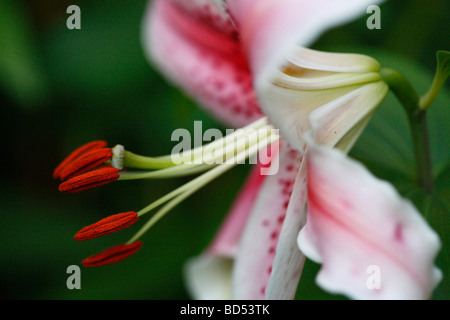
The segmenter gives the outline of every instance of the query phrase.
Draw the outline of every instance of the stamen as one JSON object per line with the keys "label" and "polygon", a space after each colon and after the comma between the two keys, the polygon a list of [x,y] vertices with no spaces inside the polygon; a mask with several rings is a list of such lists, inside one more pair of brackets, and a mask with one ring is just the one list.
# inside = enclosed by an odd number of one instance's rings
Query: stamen
{"label": "stamen", "polygon": [[215,165],[200,164],[202,165],[194,164],[186,164],[184,165],[180,165],[173,167],[153,171],[141,172],[135,171],[137,172],[129,171],[121,172],[119,180],[126,180],[149,179],[165,179],[170,178],[181,177],[201,173],[211,169]]}
{"label": "stamen", "polygon": [[266,147],[279,139],[279,135],[273,135],[267,137],[263,140],[258,143],[253,145],[247,149],[241,152],[234,157],[227,163],[218,166],[214,168],[200,176],[192,180],[159,199],[138,212],[138,217],[152,210],[158,206],[169,200],[186,192],[194,192],[219,176],[239,163],[243,160],[253,155],[261,149]]}
{"label": "stamen", "polygon": [[92,239],[119,231],[126,228],[130,226],[139,220],[139,219],[135,211],[131,211],[113,215],[105,218],[95,223],[85,227],[80,230],[74,237],[75,240],[80,241],[84,241]]}
{"label": "stamen", "polygon": [[279,139],[279,135],[271,135],[260,141],[260,143],[251,145],[249,148],[241,152],[234,157],[232,161],[223,164],[216,167],[176,189],[136,213],[139,217],[145,214],[157,207],[170,200],[167,204],[151,217],[149,221],[126,243],[132,243],[142,236],[146,232],[169,211],[178,204],[207,184],[219,176],[232,168],[243,160],[255,154],[260,150],[275,142]]}
{"label": "stamen", "polygon": [[82,261],[82,265],[85,267],[94,267],[106,265],[118,262],[130,256],[138,251],[142,246],[142,241],[138,241],[128,244],[123,244],[117,245],[99,253],[91,256],[87,258]]}
{"label": "stamen", "polygon": [[103,148],[107,146],[107,142],[102,140],[97,140],[99,141],[93,141],[85,144],[81,146],[75,150],[60,163],[54,171],[53,176],[56,180],[56,178],[60,178],[60,174],[63,169],[70,163],[83,154],[91,150],[97,149],[99,148]]}
{"label": "stamen", "polygon": [[[126,243],[132,243],[142,236],[146,232],[168,212],[192,194],[202,187],[200,184],[197,188],[193,188],[175,197],[149,219],[149,221]],[[148,207],[140,211],[141,215],[149,211],[150,210]],[[152,203],[155,204],[157,203]]]}
{"label": "stamen", "polygon": [[60,176],[61,180],[66,180],[86,172],[99,166],[112,158],[113,154],[112,153],[111,148],[100,148],[87,152],[80,156],[69,164],[61,171]]}
{"label": "stamen", "polygon": [[65,192],[72,193],[80,192],[85,190],[103,185],[114,181],[118,179],[119,177],[118,169],[108,166],[102,168],[91,171],[74,177],[62,183],[59,187],[59,191]]}
{"label": "stamen", "polygon": [[[278,132],[268,122],[268,118],[261,118],[248,126],[238,130],[222,139],[215,140],[209,144],[184,152],[180,155],[183,161],[179,164],[174,162],[171,155],[160,157],[143,157],[124,150],[119,144],[114,149],[98,148],[78,154],[58,176],[70,178],[59,185],[59,191],[73,193],[99,186],[119,179],[166,178],[208,171],[169,193],[137,212],[131,211],[110,216],[81,229],[74,237],[78,241],[83,241],[110,234],[130,226],[139,220],[139,217],[162,205],[165,205],[150,218],[144,226],[126,243],[111,248],[82,260],[83,266],[88,267],[100,266],[117,262],[124,259],[139,250],[143,243],[137,240],[168,212],[185,199],[216,178],[270,145],[279,140]],[[123,166],[130,168],[150,169],[153,171],[141,172],[122,172],[119,176],[119,170],[114,164],[123,159]],[[112,157],[111,164],[92,171],[84,172],[103,163]],[[121,162],[117,166],[122,167]]]}

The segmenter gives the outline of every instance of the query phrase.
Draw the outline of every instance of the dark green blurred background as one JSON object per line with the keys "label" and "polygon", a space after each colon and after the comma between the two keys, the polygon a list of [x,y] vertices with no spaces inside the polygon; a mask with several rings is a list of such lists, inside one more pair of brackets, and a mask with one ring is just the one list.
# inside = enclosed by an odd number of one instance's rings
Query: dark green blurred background
{"label": "dark green blurred background", "polygon": [[[119,143],[138,154],[157,155],[169,153],[173,146],[170,137],[173,130],[180,128],[193,130],[193,120],[204,120],[203,127],[222,127],[193,104],[190,99],[168,84],[146,61],[140,41],[140,27],[147,0],[80,1],[48,0],[30,1],[0,0],[0,90],[2,149],[2,168],[0,190],[1,227],[0,232],[0,292],[3,299],[189,299],[184,287],[181,270],[185,259],[201,252],[213,236],[244,180],[249,167],[239,166],[181,204],[142,238],[144,246],[139,253],[124,262],[100,268],[82,269],[81,290],[70,290],[66,288],[67,266],[81,263],[86,256],[127,240],[140,226],[103,238],[78,244],[72,237],[82,227],[114,213],[140,209],[185,181],[181,179],[156,181],[118,182],[81,194],[71,195],[57,192],[58,183],[51,178],[53,169],[72,149],[90,140],[105,139],[112,145]],[[391,1],[382,6],[382,30],[367,30],[365,23],[368,16],[325,34],[314,46],[319,49],[368,53],[409,75],[419,93],[424,93],[431,82],[435,66],[435,51],[442,49],[449,50],[449,2],[444,0]],[[394,98],[390,96],[351,154],[364,162],[379,176],[391,180],[405,196],[409,196],[419,207],[425,197],[407,181],[413,166],[409,136],[402,111]],[[439,198],[428,199],[432,206],[420,208],[440,233],[444,246],[438,260],[440,268],[447,274],[448,268],[449,185],[448,178],[448,89],[435,102],[436,114],[429,117],[437,121],[431,125],[437,177],[443,187],[438,187]],[[314,285],[314,276],[319,266],[307,262],[298,295],[298,299],[338,298],[325,293]],[[392,134],[402,137],[388,144],[401,146],[394,151],[404,150],[407,161],[392,159],[379,145],[386,141],[380,134],[391,123]],[[67,30],[66,25],[66,8],[73,3],[81,8],[81,30]],[[449,287],[447,279],[439,286],[435,297],[441,299],[449,298]]]}

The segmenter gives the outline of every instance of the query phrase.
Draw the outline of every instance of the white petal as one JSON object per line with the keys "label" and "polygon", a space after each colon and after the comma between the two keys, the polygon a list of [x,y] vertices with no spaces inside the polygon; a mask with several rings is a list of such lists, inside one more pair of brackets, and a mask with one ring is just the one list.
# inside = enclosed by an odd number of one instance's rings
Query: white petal
{"label": "white petal", "polygon": [[[280,167],[276,175],[267,176],[256,200],[239,246],[233,277],[233,299],[266,299],[266,288],[273,274],[277,274],[278,280],[278,271],[272,266],[279,243],[279,239],[285,239],[285,235],[281,237],[280,232],[285,229],[284,224],[286,213],[301,157],[298,152],[282,144],[281,146],[279,162]],[[296,269],[283,266],[279,270],[290,272],[283,275],[291,281],[288,288],[284,287],[285,282],[279,284],[283,287],[277,287],[270,291],[270,295],[282,299],[292,298],[298,281],[301,263],[297,248],[291,247],[295,250],[290,256],[294,265],[299,267]],[[296,233],[291,231],[288,235],[293,235],[292,243],[295,243]],[[280,264],[289,262],[284,256]],[[291,226],[298,231],[299,225]],[[282,292],[275,292],[279,289],[287,289]],[[286,252],[284,246],[282,253]]]}
{"label": "white petal", "polygon": [[351,85],[355,85],[378,81],[381,79],[379,74],[374,72],[366,73],[334,73],[326,72],[324,76],[319,76],[317,71],[312,74],[311,70],[304,69],[306,70],[301,70],[302,74],[293,76],[289,75],[284,72],[279,72],[279,73],[273,82],[274,85],[288,89],[305,91],[312,90],[320,90],[338,88]]}
{"label": "white petal", "polygon": [[304,144],[303,134],[311,130],[311,123],[316,123],[316,138],[318,143],[333,146],[340,142],[353,127],[361,123],[381,102],[387,96],[388,88],[383,82],[379,81],[373,83],[340,87],[334,89],[305,91],[288,89],[273,85],[260,92],[260,99],[261,105],[275,127],[279,128],[282,136],[294,147],[301,151]]}
{"label": "white petal", "polygon": [[233,259],[228,257],[204,253],[199,256],[188,260],[184,269],[184,277],[186,282],[186,286],[188,291],[192,297],[198,300],[227,300],[232,299],[231,277],[232,273]]}
{"label": "white petal", "polygon": [[281,299],[292,299],[295,295],[298,284],[303,268],[305,257],[302,252],[298,250],[297,243],[297,237],[300,230],[305,225],[306,215],[306,161],[302,161],[296,177],[282,229],[281,230],[278,244],[272,269],[272,273],[266,291],[266,298],[270,300]]}
{"label": "white petal", "polygon": [[440,247],[440,242],[438,237],[410,202],[400,197],[391,185],[374,177],[360,164],[348,158],[338,150],[320,147],[309,141],[308,158],[308,213],[306,226],[301,230],[298,240],[299,246],[305,255],[322,265],[316,280],[321,287],[331,292],[344,294],[352,298],[361,299],[424,299],[428,298],[440,279],[440,272],[434,265],[434,260]]}
{"label": "white petal", "polygon": [[291,63],[299,67],[307,69],[326,71],[345,73],[363,73],[378,72],[380,69],[380,65],[376,60],[369,56],[360,54],[340,53],[323,52],[303,47],[297,47],[287,54],[286,59]]}
{"label": "white petal", "polygon": [[313,125],[313,129],[315,133],[315,141],[321,145],[334,146],[354,127],[372,113],[379,106],[386,96],[389,88],[383,81],[376,82],[367,84],[313,111],[310,116],[310,121]]}

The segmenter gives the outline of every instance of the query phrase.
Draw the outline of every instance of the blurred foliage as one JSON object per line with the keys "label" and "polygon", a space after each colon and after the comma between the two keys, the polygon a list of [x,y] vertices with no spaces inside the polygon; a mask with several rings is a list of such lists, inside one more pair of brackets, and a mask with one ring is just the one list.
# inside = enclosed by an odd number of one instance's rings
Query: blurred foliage
{"label": "blurred foliage", "polygon": [[[79,263],[86,256],[128,239],[137,227],[92,242],[76,243],[71,236],[82,227],[113,213],[139,209],[185,181],[181,179],[158,181],[120,182],[74,196],[57,192],[57,183],[51,179],[52,170],[70,150],[87,141],[103,138],[112,144],[119,143],[139,154],[158,155],[168,153],[172,147],[170,136],[173,130],[182,127],[192,130],[194,120],[203,120],[203,128],[220,126],[189,99],[165,81],[144,57],[140,37],[141,23],[147,0],[76,1],[54,0],[1,0],[0,6],[0,101],[3,123],[1,127],[4,147],[0,192],[1,228],[0,286],[3,299],[189,299],[182,280],[182,266],[186,259],[201,252],[210,241],[244,181],[248,166],[240,166],[216,180],[176,208],[145,236],[143,249],[127,262],[96,269],[82,269],[82,290],[67,290],[67,266]],[[436,299],[449,299],[449,240],[448,236],[450,183],[449,154],[449,98],[447,86],[432,107],[429,118],[438,193],[433,197],[424,196],[412,183],[413,161],[408,127],[400,106],[392,95],[388,97],[351,153],[379,176],[390,181],[424,213],[443,239],[443,249],[438,258],[438,264],[444,273],[444,279],[435,294]],[[433,0],[433,5],[426,1],[412,0],[408,1],[390,1],[382,6],[382,30],[368,30],[365,25],[365,17],[324,34],[314,46],[319,49],[367,53],[380,60],[384,66],[394,67],[407,75],[420,93],[424,93],[430,85],[435,67],[435,51],[449,49],[449,1]],[[313,280],[319,266],[307,261],[297,297],[302,299],[337,298],[318,289]],[[82,30],[66,29],[66,9],[71,3],[81,7]]]}

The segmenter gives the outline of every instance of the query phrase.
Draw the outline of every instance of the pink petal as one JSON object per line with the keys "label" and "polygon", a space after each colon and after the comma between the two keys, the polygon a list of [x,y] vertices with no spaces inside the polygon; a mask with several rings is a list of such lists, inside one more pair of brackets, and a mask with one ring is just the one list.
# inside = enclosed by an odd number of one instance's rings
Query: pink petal
{"label": "pink petal", "polygon": [[258,163],[253,168],[245,184],[222,225],[214,240],[205,252],[196,257],[190,259],[185,266],[185,277],[188,289],[193,297],[201,300],[208,299],[231,299],[231,272],[238,245],[245,225],[261,186],[266,176],[261,174],[262,165]]}
{"label": "pink petal", "polygon": [[[440,246],[439,238],[409,201],[402,199],[391,185],[374,177],[360,164],[348,158],[336,149],[326,149],[310,143],[308,153],[308,213],[306,226],[300,232],[298,240],[300,248],[306,256],[322,265],[316,280],[319,286],[330,292],[341,293],[355,299],[421,299],[428,298],[440,279],[440,271],[432,264]],[[379,281],[380,287],[374,286],[372,281]]]}
{"label": "pink petal", "polygon": [[215,2],[203,0],[190,1],[172,0],[155,0],[149,8],[144,21],[144,29],[143,40],[148,56],[165,75],[168,79],[181,88],[216,117],[226,124],[234,126],[242,126],[262,117],[252,85],[252,80],[246,60],[242,53],[234,25],[222,7]]}
{"label": "pink petal", "polygon": [[213,253],[219,253],[226,256],[234,257],[236,253],[239,241],[241,238],[244,227],[251,210],[258,195],[261,187],[264,181],[267,176],[261,174],[262,164],[258,164],[253,167],[249,177],[238,196],[220,229],[215,239],[207,251]]}
{"label": "pink petal", "polygon": [[[290,197],[301,159],[301,155],[287,145],[281,144],[279,159],[279,169],[276,175],[267,176],[262,186],[245,228],[236,258],[233,279],[233,299],[266,299],[266,289],[272,275],[277,272],[272,266],[279,243],[280,233],[284,224],[286,212],[289,204]],[[293,280],[295,286],[299,282],[292,279],[298,278],[301,270],[289,268],[295,275],[287,274],[285,279]],[[280,292],[276,290],[271,292],[275,296],[288,299],[293,297],[290,291]],[[298,258],[296,247],[289,257],[294,260]],[[296,233],[294,232],[293,240],[295,244]],[[301,226],[295,224],[295,229]]]}
{"label": "pink petal", "polygon": [[365,14],[368,6],[382,2],[370,0],[318,0],[314,1],[306,0],[228,0],[229,10],[238,28],[241,41],[252,70],[258,83],[265,82],[270,79],[270,75],[283,61],[293,45],[308,46],[326,30],[345,23]]}
{"label": "pink petal", "polygon": [[300,229],[304,226],[306,218],[306,202],[307,198],[306,191],[306,161],[301,161],[300,167],[297,174],[283,225],[280,234],[273,264],[272,271],[266,291],[266,298],[270,300],[279,299],[293,299],[295,295],[298,284],[303,268],[305,257],[302,252],[298,250],[297,239]]}
{"label": "pink petal", "polygon": [[232,37],[236,35],[236,29],[229,16],[226,10],[223,0],[168,0],[178,6],[184,10],[186,14],[197,20],[199,20],[205,23],[211,27],[216,29],[223,33]]}

